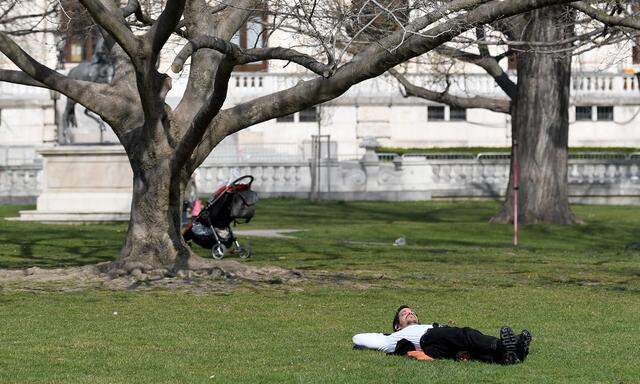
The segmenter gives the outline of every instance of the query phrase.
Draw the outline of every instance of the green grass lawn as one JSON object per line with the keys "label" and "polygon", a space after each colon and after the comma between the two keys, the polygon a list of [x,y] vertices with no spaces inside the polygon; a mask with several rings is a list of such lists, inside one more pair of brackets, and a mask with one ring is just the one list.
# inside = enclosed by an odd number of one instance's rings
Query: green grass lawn
{"label": "green grass lawn", "polygon": [[[184,290],[58,292],[39,287],[28,292],[0,287],[0,383],[261,383],[265,382],[320,383],[393,382],[474,383],[640,383],[640,251],[624,248],[627,244],[640,241],[640,207],[574,206],[575,213],[588,224],[577,227],[534,226],[523,230],[520,248],[513,249],[511,227],[486,223],[498,206],[493,202],[349,203],[310,203],[304,200],[262,200],[255,221],[241,228],[300,228],[294,239],[249,239],[254,249],[253,265],[275,265],[302,270],[310,280],[294,285],[260,285],[238,284],[228,292],[191,292]],[[531,330],[534,336],[531,355],[523,365],[504,367],[475,363],[417,362],[376,352],[351,350],[351,335],[363,331],[389,331],[394,308],[405,303],[412,305],[424,322],[436,321],[474,327],[495,335],[502,324]],[[64,226],[0,221],[0,226],[0,268],[71,266],[113,259],[118,254],[126,224]],[[0,207],[0,216],[9,218],[25,207]],[[406,247],[390,246],[395,238],[405,235]]]}

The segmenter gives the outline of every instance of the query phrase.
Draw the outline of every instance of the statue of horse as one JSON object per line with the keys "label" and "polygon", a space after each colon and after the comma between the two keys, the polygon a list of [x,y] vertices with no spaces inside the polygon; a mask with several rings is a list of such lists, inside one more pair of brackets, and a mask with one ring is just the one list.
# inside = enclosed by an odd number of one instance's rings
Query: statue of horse
{"label": "statue of horse", "polygon": [[[101,83],[107,83],[111,82],[114,72],[114,59],[102,35],[98,35],[91,61],[83,61],[69,71],[68,77],[75,79]],[[71,127],[77,127],[77,121],[75,113],[75,108],[76,102],[68,98],[62,118],[62,142],[69,145],[72,141],[71,136]],[[100,142],[103,142],[104,133],[106,130],[106,124],[95,114],[85,108],[84,113],[98,124],[100,132]]]}

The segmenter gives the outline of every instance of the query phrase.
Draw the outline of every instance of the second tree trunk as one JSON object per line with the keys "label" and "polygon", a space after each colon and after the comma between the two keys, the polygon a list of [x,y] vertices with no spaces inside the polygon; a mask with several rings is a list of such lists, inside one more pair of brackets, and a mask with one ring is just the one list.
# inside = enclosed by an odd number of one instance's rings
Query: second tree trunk
{"label": "second tree trunk", "polygon": [[[517,55],[518,90],[512,113],[512,133],[517,141],[517,153],[519,165],[519,221],[525,224],[540,222],[556,224],[571,224],[577,222],[569,206],[567,171],[568,157],[568,114],[570,90],[571,64],[571,53],[562,51],[568,46],[537,44],[525,47]],[[551,43],[572,37],[571,14],[563,7],[550,7],[535,11],[530,14],[531,19],[524,32],[523,37],[526,42]],[[513,184],[510,180],[506,201],[500,212],[492,219],[496,222],[506,222],[513,221]]]}

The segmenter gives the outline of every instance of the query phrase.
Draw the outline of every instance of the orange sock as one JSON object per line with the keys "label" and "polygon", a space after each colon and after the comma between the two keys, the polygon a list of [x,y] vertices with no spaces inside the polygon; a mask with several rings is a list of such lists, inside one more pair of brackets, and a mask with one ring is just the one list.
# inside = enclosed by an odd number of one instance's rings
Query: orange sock
{"label": "orange sock", "polygon": [[411,351],[406,354],[409,358],[421,361],[429,361],[434,360],[433,358],[425,354],[424,352],[420,351]]}

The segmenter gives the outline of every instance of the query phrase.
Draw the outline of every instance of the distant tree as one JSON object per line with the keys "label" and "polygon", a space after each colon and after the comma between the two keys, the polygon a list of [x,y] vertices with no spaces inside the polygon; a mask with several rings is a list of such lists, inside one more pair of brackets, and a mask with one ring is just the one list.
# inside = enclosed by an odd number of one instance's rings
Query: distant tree
{"label": "distant tree", "polygon": [[[622,40],[636,38],[634,34],[619,28],[594,24],[585,26],[584,17],[576,24],[576,11],[600,21],[610,21],[612,25],[632,27],[637,17],[633,15],[635,8],[606,2],[599,4],[600,8],[594,8],[579,1],[567,6],[556,6],[539,9],[493,23],[492,28],[504,37],[506,47],[502,54],[492,56],[489,52],[485,27],[476,27],[475,54],[469,47],[463,49],[446,46],[437,47],[434,52],[446,57],[479,66],[492,76],[506,97],[463,96],[452,94],[447,86],[444,91],[432,90],[411,83],[407,77],[394,69],[389,71],[403,86],[406,95],[422,98],[461,108],[482,108],[511,115],[512,136],[517,143],[520,181],[519,186],[519,221],[523,223],[543,222],[557,224],[572,224],[578,222],[569,206],[567,176],[569,123],[568,119],[569,93],[572,54]],[[506,198],[501,210],[491,219],[495,222],[513,222],[514,206],[512,163]],[[500,64],[501,60],[507,58],[515,65],[516,82],[511,80]],[[613,14],[625,14],[615,23],[611,22]]]}

